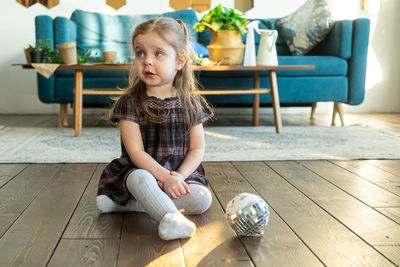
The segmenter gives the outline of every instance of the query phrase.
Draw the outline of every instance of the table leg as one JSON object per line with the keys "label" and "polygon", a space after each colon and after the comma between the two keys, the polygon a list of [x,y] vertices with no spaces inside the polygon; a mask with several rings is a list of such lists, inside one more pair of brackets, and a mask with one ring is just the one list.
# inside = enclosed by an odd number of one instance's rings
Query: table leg
{"label": "table leg", "polygon": [[[258,126],[259,124],[259,114],[260,98],[259,94],[253,94],[253,126]],[[259,71],[254,71],[253,74],[253,88],[257,89],[260,88],[260,82],[259,75]]]}
{"label": "table leg", "polygon": [[274,117],[275,123],[276,133],[280,133],[282,130],[282,124],[280,112],[280,105],[278,88],[276,72],[277,71],[271,70],[269,72],[270,85],[271,89],[272,104],[273,106]]}
{"label": "table leg", "polygon": [[83,97],[82,93],[83,89],[83,71],[81,70],[75,70],[75,78],[74,99],[73,107],[74,119],[74,124],[75,136],[81,136],[82,132],[82,113]]}
{"label": "table leg", "polygon": [[68,126],[68,104],[66,103],[60,103],[60,107],[58,119],[58,126],[60,127],[64,126]]}

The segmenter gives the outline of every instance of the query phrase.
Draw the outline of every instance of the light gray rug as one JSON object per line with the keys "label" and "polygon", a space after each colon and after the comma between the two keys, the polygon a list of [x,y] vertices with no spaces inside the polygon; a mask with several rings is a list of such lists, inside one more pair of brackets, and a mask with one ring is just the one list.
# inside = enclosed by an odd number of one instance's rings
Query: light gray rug
{"label": "light gray rug", "polygon": [[[379,130],[370,127],[356,126],[337,127],[305,126],[284,126],[282,134],[276,134],[274,127],[205,127],[206,143],[206,152],[204,161],[249,161],[272,160],[302,160],[325,159],[400,159],[400,134],[394,132]],[[84,127],[82,137],[74,137],[72,128],[4,127],[0,129],[0,163],[47,163],[92,162],[107,163],[120,155],[120,143],[118,129],[109,127],[97,128]]]}

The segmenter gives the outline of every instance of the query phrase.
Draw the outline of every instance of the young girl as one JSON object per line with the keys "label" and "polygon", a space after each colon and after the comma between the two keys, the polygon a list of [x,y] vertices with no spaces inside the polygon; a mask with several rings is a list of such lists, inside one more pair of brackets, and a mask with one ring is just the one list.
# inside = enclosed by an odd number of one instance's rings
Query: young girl
{"label": "young girl", "polygon": [[122,153],[121,157],[112,161],[104,170],[100,178],[97,199],[97,206],[103,212],[128,211],[146,212],[160,224],[158,230],[160,238],[167,240],[190,237],[196,230],[195,225],[181,214],[201,214],[209,208],[212,200],[204,170],[201,163],[205,149],[203,128],[202,123],[212,117],[212,112],[203,98],[195,94],[196,88],[192,69],[188,44],[189,32],[182,21],[164,17],[151,19],[137,26],[132,37],[135,60],[129,87],[124,95],[119,98],[110,113],[111,120],[118,123],[120,129]]}

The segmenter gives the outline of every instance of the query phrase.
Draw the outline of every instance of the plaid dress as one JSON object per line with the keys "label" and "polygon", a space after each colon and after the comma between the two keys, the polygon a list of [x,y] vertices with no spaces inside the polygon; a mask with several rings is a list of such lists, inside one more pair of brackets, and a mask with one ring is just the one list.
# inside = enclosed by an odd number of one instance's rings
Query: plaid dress
{"label": "plaid dress", "polygon": [[[163,100],[149,95],[146,99],[146,106],[153,112],[157,114],[169,114],[162,122],[158,123],[150,121],[143,113],[137,114],[134,107],[133,96],[126,95],[119,106],[115,109],[110,121],[117,122],[121,119],[132,121],[139,124],[145,151],[157,161],[161,165],[169,170],[176,171],[180,166],[189,150],[190,144],[189,136],[187,131],[188,127],[184,120],[184,115],[182,107],[177,97],[167,98]],[[110,162],[103,171],[99,181],[98,190],[98,195],[106,195],[116,202],[122,205],[126,205],[129,200],[134,198],[126,187],[126,180],[130,173],[137,168],[131,160],[121,138],[121,145],[122,153],[120,157]],[[202,163],[194,172],[185,179],[185,182],[189,184],[194,183],[209,186]],[[203,104],[197,124],[202,123],[206,121],[214,115]]]}

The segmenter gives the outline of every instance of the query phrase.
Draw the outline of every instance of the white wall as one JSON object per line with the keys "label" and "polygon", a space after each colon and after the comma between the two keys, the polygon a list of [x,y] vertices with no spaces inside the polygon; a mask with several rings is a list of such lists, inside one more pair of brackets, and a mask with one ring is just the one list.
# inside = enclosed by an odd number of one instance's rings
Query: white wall
{"label": "white wall", "polygon": [[[169,0],[149,0],[145,1],[127,0],[127,5],[116,11],[105,4],[105,0],[61,0],[59,5],[49,9],[38,3],[30,7],[26,8],[15,1],[10,1],[0,9],[0,35],[2,39],[0,53],[1,60],[0,65],[0,113],[58,113],[58,105],[41,103],[37,98],[36,73],[32,70],[23,70],[18,67],[11,67],[12,63],[25,63],[23,48],[34,41],[35,37],[34,28],[34,19],[36,15],[46,14],[53,17],[58,16],[69,17],[73,11],[77,8],[89,11],[102,12],[110,14],[145,14],[166,12],[172,10],[168,5]],[[371,17],[371,43],[368,63],[367,94],[364,103],[358,106],[345,106],[345,111],[358,112],[400,112],[400,76],[399,65],[400,53],[397,52],[396,45],[400,40],[399,31],[395,28],[400,22],[400,16],[395,16],[400,10],[400,0],[382,0],[382,10],[376,15],[368,16],[360,10],[360,0],[328,0],[334,19],[353,19],[357,17]],[[254,0],[255,8],[246,13],[248,17],[257,18],[264,18],[281,17],[291,13],[303,4],[306,0]],[[212,0],[212,7],[221,2],[228,7],[233,7],[233,0]],[[331,109],[331,105],[323,104],[318,107],[318,112],[326,112]]]}

